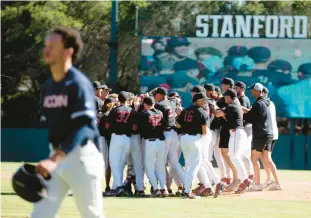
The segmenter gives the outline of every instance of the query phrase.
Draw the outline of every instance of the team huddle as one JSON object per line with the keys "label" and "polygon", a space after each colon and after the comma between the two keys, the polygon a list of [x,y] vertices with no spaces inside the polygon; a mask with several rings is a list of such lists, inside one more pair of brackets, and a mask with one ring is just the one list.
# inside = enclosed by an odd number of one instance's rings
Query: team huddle
{"label": "team huddle", "polygon": [[[212,196],[217,197],[222,191],[240,194],[246,191],[261,191],[269,186],[269,190],[280,190],[281,186],[275,165],[271,157],[274,144],[278,137],[275,108],[274,103],[268,99],[268,89],[258,82],[250,87],[252,96],[257,99],[253,106],[245,95],[246,85],[242,82],[235,82],[229,78],[224,78],[220,88],[211,84],[193,87],[191,91],[192,97],[192,106],[182,109],[180,96],[175,92],[168,94],[167,88],[159,87],[149,92],[136,96],[132,93],[123,91],[116,95],[109,95],[110,89],[106,86],[101,86],[99,82],[92,82],[96,93],[96,101],[98,108],[98,126],[104,146],[102,150],[106,166],[106,189],[103,196],[133,196],[132,185],[136,196],[145,196],[145,187],[144,174],[146,174],[151,186],[151,197],[167,197],[173,195],[171,187],[173,180],[178,188],[176,195],[192,199],[198,196]],[[263,184],[260,180],[260,171],[259,158],[263,162],[267,178]],[[216,174],[214,167],[213,155],[220,170],[220,176]],[[184,169],[179,162],[181,151],[184,155],[185,163]],[[126,178],[123,182],[123,173],[127,164],[128,170]],[[192,187],[196,177],[199,181],[198,187]],[[109,185],[112,172],[113,178],[112,188]]]}

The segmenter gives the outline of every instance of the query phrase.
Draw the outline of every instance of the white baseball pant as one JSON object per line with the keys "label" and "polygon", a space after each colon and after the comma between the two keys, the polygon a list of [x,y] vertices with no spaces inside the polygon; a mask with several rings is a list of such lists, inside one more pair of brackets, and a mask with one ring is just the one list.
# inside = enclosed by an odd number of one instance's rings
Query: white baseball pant
{"label": "white baseball pant", "polygon": [[117,188],[123,184],[123,174],[125,166],[127,163],[130,152],[130,139],[131,138],[126,135],[120,135],[112,134],[111,139],[109,152],[109,156],[110,164],[113,176],[113,182],[112,189],[116,189]]}
{"label": "white baseball pant", "polygon": [[179,162],[180,152],[180,147],[179,138],[175,130],[169,130],[171,131],[166,131],[164,132],[166,148],[165,146],[165,164],[168,160],[170,167],[171,169],[172,167],[172,175],[177,185],[177,186],[181,186],[183,182],[184,175],[184,171],[182,167]]}
{"label": "white baseball pant", "polygon": [[133,166],[135,171],[136,179],[136,184],[138,191],[143,191],[144,189],[144,179],[143,162],[142,143],[140,135],[136,134],[131,136],[131,154]]}
{"label": "white baseball pant", "polygon": [[109,151],[106,139],[104,138],[106,137],[101,136],[100,139],[102,143],[101,144],[102,148],[100,148],[100,152],[103,154],[103,158],[105,166],[105,172],[108,166],[109,156]]}
{"label": "white baseball pant", "polygon": [[202,150],[201,138],[200,134],[196,135],[192,135],[186,134],[181,136],[181,145],[182,151],[184,155],[185,161],[185,170],[184,185],[185,191],[186,193],[190,193],[192,186],[193,182],[197,175],[200,167],[201,158],[200,158]]}
{"label": "white baseball pant", "polygon": [[217,164],[218,167],[220,171],[220,177],[223,178],[232,178],[231,174],[231,170],[230,168],[224,159],[222,155],[221,150],[219,147],[220,137],[220,130],[218,129],[216,130],[212,130],[212,145],[214,145],[214,154]]}
{"label": "white baseball pant", "polygon": [[252,126],[251,124],[247,124],[244,128],[245,132],[247,136],[246,142],[243,148],[244,148],[244,154],[243,159],[242,159],[245,165],[246,170],[249,176],[250,175],[254,175],[254,171],[253,166],[251,159],[251,155],[252,137]]}
{"label": "white baseball pant", "polygon": [[71,189],[77,206],[82,218],[103,218],[102,185],[102,181],[104,169],[104,163],[102,154],[98,150],[92,141],[90,141],[84,146],[78,146],[71,151],[63,160],[60,160],[55,170],[51,174],[52,178],[46,183],[47,187],[47,197],[34,204],[33,210],[30,218],[55,218],[62,203],[69,190]]}
{"label": "white baseball pant", "polygon": [[212,134],[211,131],[208,131],[207,135],[202,138],[202,146],[203,144],[202,153],[202,157],[201,168],[202,168],[206,171],[208,178],[211,184],[211,181],[214,181],[216,184],[220,182],[220,180],[217,175],[215,170],[212,165],[209,159],[209,153],[210,149],[209,148],[211,145],[212,138]]}
{"label": "white baseball pant", "polygon": [[146,173],[149,180],[154,190],[158,189],[158,186],[157,181],[161,182],[160,183],[161,189],[167,189],[166,184],[166,180],[165,161],[164,163],[165,157],[164,158],[165,152],[165,142],[156,138],[154,141],[147,139],[145,141],[145,159]]}
{"label": "white baseball pant", "polygon": [[229,148],[229,152],[230,158],[236,169],[237,169],[239,178],[241,181],[241,182],[245,180],[247,177],[246,171],[244,165],[242,161],[243,153],[243,146],[245,142],[247,137],[245,132],[244,129],[236,129],[234,130],[230,130]]}

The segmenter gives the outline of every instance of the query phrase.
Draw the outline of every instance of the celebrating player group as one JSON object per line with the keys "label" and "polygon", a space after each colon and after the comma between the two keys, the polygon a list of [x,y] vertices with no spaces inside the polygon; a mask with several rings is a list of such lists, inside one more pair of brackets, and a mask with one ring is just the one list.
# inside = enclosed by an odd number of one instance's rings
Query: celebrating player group
{"label": "celebrating player group", "polygon": [[[103,196],[132,196],[135,189],[135,196],[145,196],[145,172],[151,186],[151,197],[167,197],[173,195],[171,187],[173,180],[178,188],[175,194],[184,198],[194,199],[198,197],[212,196],[216,197],[222,192],[233,192],[240,195],[246,191],[261,191],[269,186],[269,190],[280,190],[281,186],[275,165],[271,157],[271,153],[278,136],[276,122],[275,107],[268,97],[268,89],[258,82],[250,87],[252,95],[256,100],[253,106],[245,95],[246,86],[242,81],[235,82],[229,78],[224,78],[221,82],[221,89],[213,84],[206,84],[202,86],[196,86],[189,90],[192,94],[192,104],[188,108],[182,109],[180,96],[175,91],[169,94],[166,88],[160,87],[143,94],[136,96],[132,93],[123,91],[117,96],[109,97],[109,87],[100,85],[97,81],[93,83],[98,104],[98,125],[104,146],[103,150],[106,167],[106,189]],[[261,160],[265,168],[267,179],[261,184],[259,159]],[[213,155],[220,170],[220,176],[216,174],[214,167]],[[184,169],[179,162],[181,151],[184,155],[185,163]],[[123,174],[126,165],[128,166],[127,177],[123,182]],[[110,189],[110,183],[111,171],[113,176],[113,183]],[[197,178],[199,182],[198,187],[192,186]],[[101,93],[105,93],[104,98]]]}

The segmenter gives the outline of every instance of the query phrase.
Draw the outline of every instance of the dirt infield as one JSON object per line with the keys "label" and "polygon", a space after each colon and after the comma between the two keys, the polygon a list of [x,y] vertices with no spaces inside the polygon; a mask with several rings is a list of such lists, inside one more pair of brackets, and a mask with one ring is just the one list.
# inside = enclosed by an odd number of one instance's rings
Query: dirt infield
{"label": "dirt infield", "polygon": [[[311,182],[283,182],[282,185],[283,189],[280,191],[272,191],[264,190],[260,192],[247,192],[239,196],[242,198],[245,199],[253,199],[274,200],[286,200],[291,201],[289,200],[296,201],[311,201]],[[232,193],[223,193],[221,194],[225,197],[231,197],[238,196]]]}

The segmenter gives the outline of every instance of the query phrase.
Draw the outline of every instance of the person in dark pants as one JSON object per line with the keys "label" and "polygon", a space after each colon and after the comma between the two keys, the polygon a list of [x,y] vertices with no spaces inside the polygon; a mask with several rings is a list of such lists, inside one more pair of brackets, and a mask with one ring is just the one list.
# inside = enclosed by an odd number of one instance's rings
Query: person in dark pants
{"label": "person in dark pants", "polygon": [[271,150],[271,145],[273,138],[273,133],[271,119],[270,120],[271,114],[269,108],[270,100],[263,96],[263,85],[259,83],[256,83],[250,87],[252,96],[257,99],[256,100],[251,109],[243,108],[244,114],[244,120],[252,124],[253,135],[252,146],[252,150],[251,157],[254,169],[255,179],[254,177],[255,183],[250,189],[252,191],[262,191],[262,186],[260,183],[260,166],[258,161],[265,149]]}

